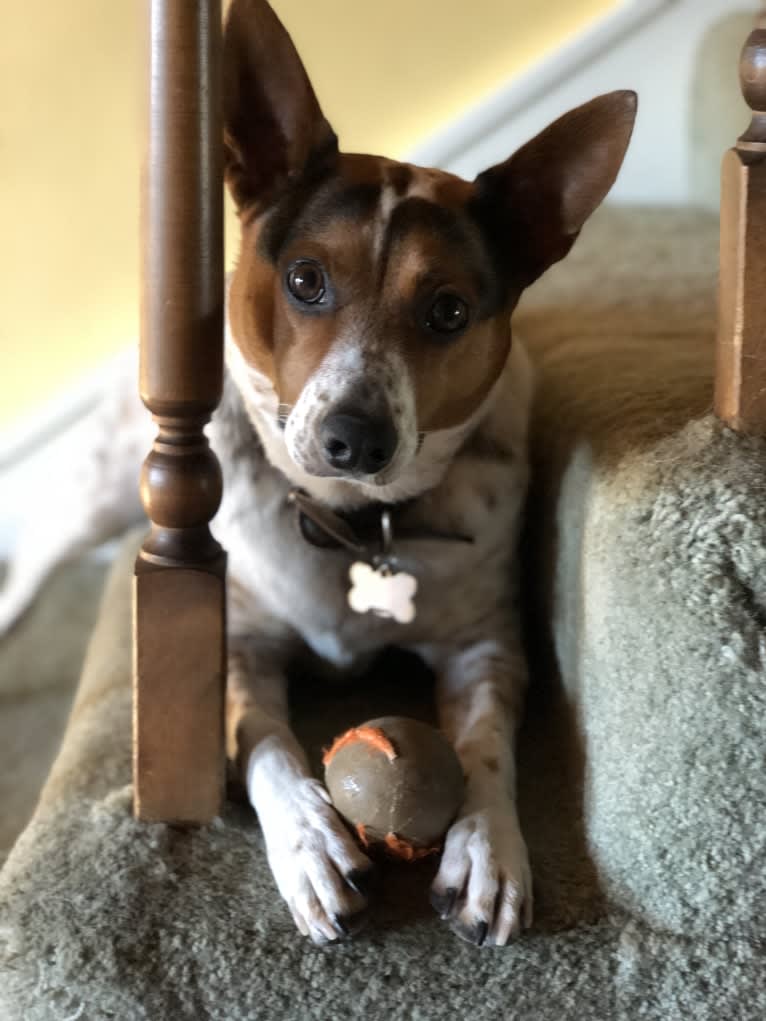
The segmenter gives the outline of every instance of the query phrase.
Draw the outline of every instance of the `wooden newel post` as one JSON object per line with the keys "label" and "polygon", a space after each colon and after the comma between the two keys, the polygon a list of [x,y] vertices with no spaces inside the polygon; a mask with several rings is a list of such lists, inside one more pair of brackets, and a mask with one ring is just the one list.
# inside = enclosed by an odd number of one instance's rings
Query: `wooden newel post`
{"label": "wooden newel post", "polygon": [[719,312],[715,398],[715,412],[726,424],[743,431],[766,434],[766,14],[762,14],[746,43],[740,61],[740,78],[743,95],[752,112],[751,125],[724,158],[722,171]]}
{"label": "wooden newel post", "polygon": [[221,500],[221,470],[202,430],[221,397],[223,365],[223,228],[221,74],[221,0],[151,0],[149,132],[143,195],[143,276],[140,392],[158,427],[157,437],[145,463],[141,480],[142,500],[153,525],[135,566],[134,762],[135,812],[140,819],[192,823],[209,822],[220,809],[224,765],[223,720],[225,636],[225,555],[207,527]]}

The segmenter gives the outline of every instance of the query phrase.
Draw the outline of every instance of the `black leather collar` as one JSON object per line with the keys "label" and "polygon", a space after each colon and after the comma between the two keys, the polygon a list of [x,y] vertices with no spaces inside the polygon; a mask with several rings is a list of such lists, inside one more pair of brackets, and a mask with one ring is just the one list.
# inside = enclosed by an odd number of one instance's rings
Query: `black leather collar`
{"label": "black leather collar", "polygon": [[352,511],[343,512],[335,511],[311,497],[299,488],[290,492],[288,499],[294,509],[299,533],[306,542],[316,547],[329,550],[346,549],[359,555],[367,555],[380,549],[383,541],[382,518],[384,512],[388,511],[392,519],[393,533],[396,539],[424,539],[472,543],[474,538],[461,534],[440,532],[423,528],[414,530],[401,526],[397,527],[397,517],[414,504],[414,500],[392,503],[374,502]]}
{"label": "black leather collar", "polygon": [[394,516],[403,509],[411,505],[413,501],[390,504],[374,502],[352,511],[340,512],[332,509],[315,500],[303,491],[297,489],[290,492],[289,499],[295,510],[298,529],[303,539],[311,545],[324,549],[346,549],[359,554],[378,549],[382,542],[381,519],[382,514],[386,509]]}

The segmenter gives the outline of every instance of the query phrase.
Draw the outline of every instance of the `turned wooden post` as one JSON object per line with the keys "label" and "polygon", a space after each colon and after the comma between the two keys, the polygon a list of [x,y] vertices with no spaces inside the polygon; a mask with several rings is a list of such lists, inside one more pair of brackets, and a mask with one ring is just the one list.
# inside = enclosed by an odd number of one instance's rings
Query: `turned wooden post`
{"label": "turned wooden post", "polygon": [[740,81],[743,94],[753,114],[750,126],[724,158],[722,172],[719,310],[715,396],[715,409],[718,416],[731,427],[747,432],[766,433],[766,16],[764,12],[746,43],[740,59]]}
{"label": "turned wooden post", "polygon": [[157,425],[158,435],[144,465],[141,481],[142,500],[152,524],[135,566],[134,759],[134,811],[140,819],[187,823],[208,823],[220,810],[224,766],[223,719],[225,636],[225,555],[207,527],[221,500],[221,469],[202,431],[221,396],[223,363],[223,219],[221,76],[221,0],[151,0],[149,129],[142,204],[144,242],[140,392]]}

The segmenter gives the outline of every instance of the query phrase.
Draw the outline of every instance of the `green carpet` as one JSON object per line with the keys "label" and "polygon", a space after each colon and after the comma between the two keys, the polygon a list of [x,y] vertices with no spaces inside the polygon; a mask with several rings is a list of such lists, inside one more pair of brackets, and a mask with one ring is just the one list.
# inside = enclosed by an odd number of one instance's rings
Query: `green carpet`
{"label": "green carpet", "polygon": [[107,563],[90,556],[60,567],[51,578],[35,604],[11,632],[0,640],[0,863],[4,860],[18,835],[32,813],[38,795],[60,743],[80,673],[86,648],[95,620]]}

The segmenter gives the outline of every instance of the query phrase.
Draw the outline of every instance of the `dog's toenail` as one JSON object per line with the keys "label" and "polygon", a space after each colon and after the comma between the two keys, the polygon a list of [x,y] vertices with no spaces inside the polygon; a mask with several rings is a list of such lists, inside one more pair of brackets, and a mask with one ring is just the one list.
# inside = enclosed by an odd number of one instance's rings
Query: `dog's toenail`
{"label": "dog's toenail", "polygon": [[454,920],[451,924],[452,931],[462,939],[470,943],[475,946],[482,947],[485,943],[488,932],[488,923],[484,921],[477,922],[473,925],[468,925],[458,920]]}
{"label": "dog's toenail", "polygon": [[430,898],[431,905],[438,914],[440,918],[445,919],[449,917],[452,912],[457,894],[456,888],[448,888],[444,893],[432,891]]}
{"label": "dog's toenail", "polygon": [[345,939],[355,937],[366,926],[369,917],[367,909],[363,909],[355,913],[343,915],[334,915],[332,921],[337,932],[342,934],[340,938]]}
{"label": "dog's toenail", "polygon": [[346,875],[346,881],[348,885],[363,897],[367,897],[373,884],[375,871],[373,865],[366,869],[357,869],[353,870]]}

